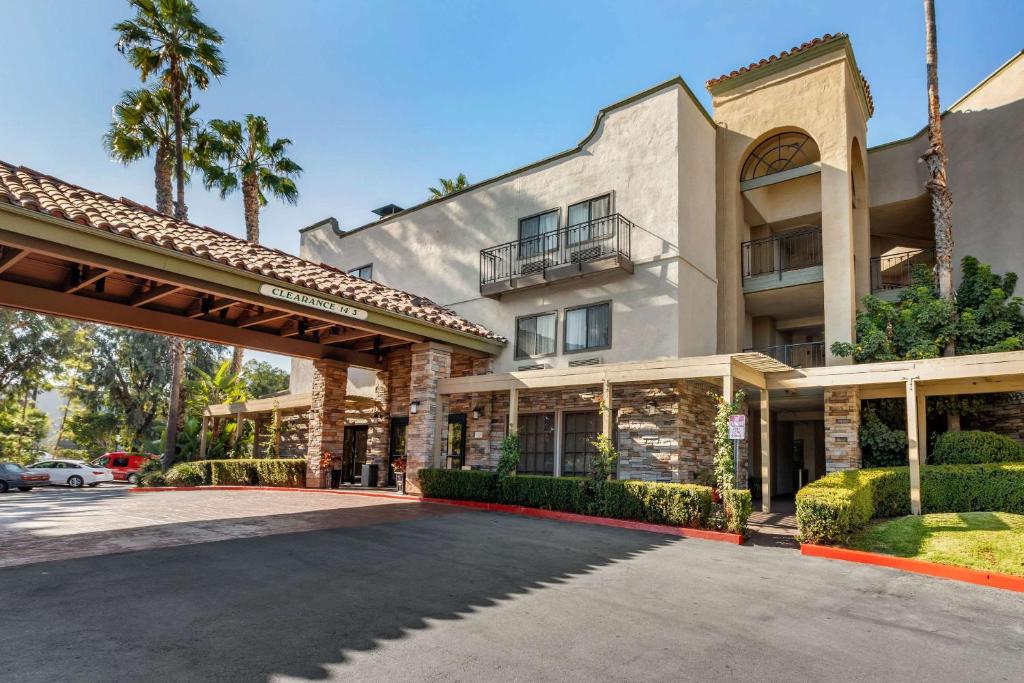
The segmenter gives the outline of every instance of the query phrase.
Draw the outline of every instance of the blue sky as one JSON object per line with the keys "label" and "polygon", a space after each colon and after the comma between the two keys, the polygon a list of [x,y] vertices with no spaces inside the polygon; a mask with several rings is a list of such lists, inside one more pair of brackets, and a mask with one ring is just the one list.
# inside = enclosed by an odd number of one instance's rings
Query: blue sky
{"label": "blue sky", "polygon": [[[857,59],[872,88],[877,112],[869,124],[869,145],[912,135],[926,122],[922,2],[722,2],[588,1],[507,2],[272,0],[199,0],[203,18],[223,33],[229,74],[198,97],[201,118],[239,118],[249,112],[266,115],[273,135],[293,138],[292,157],[304,167],[297,207],[272,204],[262,214],[264,244],[296,252],[299,228],[332,215],[347,229],[374,219],[369,210],[390,202],[408,206],[423,200],[438,177],[465,172],[471,181],[487,178],[575,145],[587,133],[599,108],[679,73],[708,108],[705,80],[827,32],[850,33]],[[114,48],[113,23],[130,15],[123,0],[49,0],[45,3],[0,0],[4,46],[0,103],[0,159],[40,170],[109,194],[154,204],[151,163],[123,167],[107,159],[99,141],[121,90],[138,87],[138,78]],[[942,104],[950,104],[1024,46],[1024,2],[1005,0],[937,0]],[[187,195],[192,221],[243,235],[241,196],[222,200],[196,183]]]}

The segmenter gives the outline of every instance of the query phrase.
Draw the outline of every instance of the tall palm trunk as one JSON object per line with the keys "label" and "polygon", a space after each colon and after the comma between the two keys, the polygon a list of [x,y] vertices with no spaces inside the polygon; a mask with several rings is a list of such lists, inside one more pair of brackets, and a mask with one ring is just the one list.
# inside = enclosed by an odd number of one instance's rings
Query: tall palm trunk
{"label": "tall palm trunk", "polygon": [[156,207],[158,211],[166,215],[173,215],[173,186],[172,182],[173,168],[173,154],[171,149],[162,145],[156,150],[154,163],[156,202]]}
{"label": "tall palm trunk", "polygon": [[[171,372],[165,445],[161,464],[165,470],[173,463],[176,452],[177,435],[182,417],[182,388],[184,372],[184,358],[185,352],[183,339],[172,336],[169,341],[170,350]],[[182,101],[183,94],[179,76],[172,85],[174,126],[175,160],[174,170],[176,178],[176,200],[174,204],[174,217],[178,220],[188,220],[188,213],[185,201]]]}
{"label": "tall palm trunk", "polygon": [[[926,184],[931,199],[934,227],[934,237],[938,286],[941,299],[954,303],[953,270],[952,197],[947,182],[948,159],[945,151],[942,131],[937,64],[937,37],[934,0],[924,0],[926,28],[926,61],[928,108],[928,135],[930,146],[922,157],[928,169],[930,177]],[[947,428],[951,431],[960,431],[960,414],[951,409],[947,415]],[[955,356],[955,343],[951,340],[944,349],[944,356]]]}
{"label": "tall palm trunk", "polygon": [[[260,208],[258,179],[256,175],[248,175],[243,178],[242,185],[244,216],[246,228],[246,240],[253,244],[259,244],[259,214]],[[237,375],[241,372],[244,356],[244,349],[236,346],[233,351],[230,369],[232,375]]]}
{"label": "tall palm trunk", "polygon": [[173,103],[175,151],[176,198],[174,215],[176,219],[184,221],[188,219],[188,212],[185,200],[184,159],[183,142],[182,95],[181,88],[176,85],[173,89],[174,94]]}

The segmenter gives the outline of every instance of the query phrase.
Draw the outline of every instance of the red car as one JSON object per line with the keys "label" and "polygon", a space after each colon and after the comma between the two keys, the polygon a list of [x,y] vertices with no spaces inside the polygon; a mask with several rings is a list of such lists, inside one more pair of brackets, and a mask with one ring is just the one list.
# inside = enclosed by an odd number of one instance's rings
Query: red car
{"label": "red car", "polygon": [[113,473],[115,481],[126,481],[133,484],[137,482],[138,473],[145,464],[150,461],[158,460],[157,456],[142,454],[132,454],[124,452],[109,452],[93,460],[91,464],[110,469]]}

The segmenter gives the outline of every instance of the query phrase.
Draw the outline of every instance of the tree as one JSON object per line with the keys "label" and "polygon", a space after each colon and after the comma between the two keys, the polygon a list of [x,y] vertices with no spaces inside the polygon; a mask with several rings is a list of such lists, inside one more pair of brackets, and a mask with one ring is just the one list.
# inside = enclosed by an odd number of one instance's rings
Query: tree
{"label": "tree", "polygon": [[454,180],[446,178],[439,178],[440,188],[430,187],[428,189],[431,194],[431,199],[438,199],[443,197],[465,189],[468,187],[467,177],[461,172]]}
{"label": "tree", "polygon": [[[157,210],[167,215],[173,215],[172,177],[175,161],[175,143],[173,117],[173,103],[170,91],[165,88],[143,89],[125,91],[113,110],[113,119],[107,132],[103,138],[104,147],[114,160],[126,165],[152,155],[154,162],[154,180]],[[187,165],[191,160],[192,149],[199,124],[195,117],[199,105],[187,102],[182,112],[185,141],[184,159]]]}
{"label": "tree", "polygon": [[[227,71],[219,46],[224,41],[217,31],[200,20],[198,10],[190,0],[128,0],[135,11],[135,18],[116,23],[114,29],[118,34],[117,48],[139,72],[143,82],[153,74],[169,94],[172,112],[174,137],[174,168],[176,180],[176,199],[174,203],[174,218],[187,221],[188,215],[185,199],[184,114],[193,87],[203,90],[207,89],[211,77],[218,78]],[[180,398],[184,367],[184,345],[181,339],[171,338],[168,350],[172,367],[166,441],[163,458],[165,466],[173,460],[180,412]]]}
{"label": "tree", "polygon": [[245,392],[249,398],[258,398],[280,393],[289,388],[289,373],[266,362],[251,359],[245,363],[240,377]]}
{"label": "tree", "polygon": [[231,403],[243,401],[248,397],[239,375],[230,372],[230,361],[222,361],[215,371],[195,368],[195,377],[187,382],[188,405],[188,412],[190,416],[201,416],[206,406],[224,403]]}
{"label": "tree", "polygon": [[[289,138],[271,139],[267,119],[249,113],[242,122],[215,119],[209,122],[209,129],[200,135],[197,147],[203,171],[205,184],[208,189],[217,188],[224,199],[241,186],[247,242],[259,244],[259,211],[268,203],[267,194],[293,205],[297,203],[299,193],[295,181],[302,171],[299,165],[285,155],[292,142]],[[232,360],[232,374],[238,374],[241,369],[244,350],[236,346]]]}
{"label": "tree", "polygon": [[0,401],[0,459],[9,459],[24,463],[38,459],[42,454],[42,442],[49,430],[49,417],[29,402],[29,392],[26,387],[25,395],[19,400],[13,397]]}
{"label": "tree", "polygon": [[67,359],[76,353],[77,325],[70,320],[23,311],[0,308],[0,400],[8,396],[17,387],[39,387],[45,384],[46,379],[53,376],[55,370],[63,367]]}

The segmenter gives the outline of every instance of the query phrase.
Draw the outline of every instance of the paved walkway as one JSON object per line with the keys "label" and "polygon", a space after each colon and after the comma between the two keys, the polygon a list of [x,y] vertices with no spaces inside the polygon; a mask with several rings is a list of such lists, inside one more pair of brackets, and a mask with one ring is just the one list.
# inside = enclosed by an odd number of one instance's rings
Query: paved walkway
{"label": "paved walkway", "polygon": [[[323,514],[335,519],[330,528],[220,540],[0,568],[0,594],[12,608],[0,611],[6,656],[0,679],[23,682],[80,681],[557,681],[632,680],[701,681],[1019,681],[1024,667],[1024,595],[877,568],[805,557],[781,548],[742,546],[419,503],[383,502],[338,495],[203,491],[112,496],[107,503],[142,516],[171,514],[181,528],[217,523],[209,517],[218,510],[237,515],[225,523],[260,525],[252,513],[264,505],[267,516]],[[11,500],[60,501],[31,532],[67,542],[73,538],[59,529],[78,518],[68,495],[4,497],[0,518],[6,526]],[[105,514],[98,499],[90,499],[84,517],[97,526]],[[33,515],[14,522],[24,532]]]}
{"label": "paved walkway", "polygon": [[748,522],[748,526],[751,536],[749,542],[756,545],[791,548],[800,547],[795,538],[798,531],[795,510],[795,501],[791,499],[772,500],[772,512],[764,513],[760,511],[760,501],[754,501],[754,509]]}

